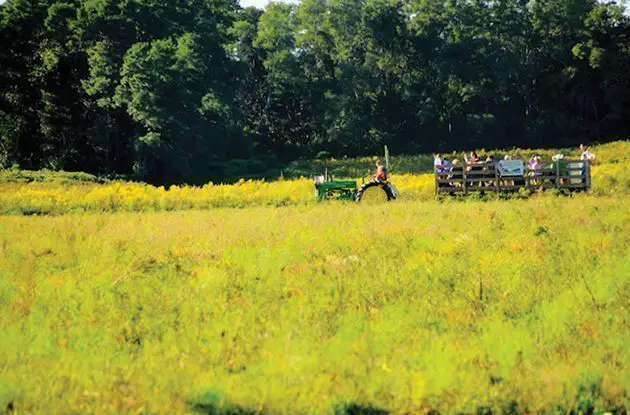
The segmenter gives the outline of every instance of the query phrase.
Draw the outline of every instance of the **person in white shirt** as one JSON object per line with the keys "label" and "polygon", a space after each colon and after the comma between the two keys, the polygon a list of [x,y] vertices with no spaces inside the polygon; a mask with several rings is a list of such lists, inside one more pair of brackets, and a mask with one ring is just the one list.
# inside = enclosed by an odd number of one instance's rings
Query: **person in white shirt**
{"label": "person in white shirt", "polygon": [[440,153],[436,153],[434,157],[434,167],[436,170],[441,168],[444,167],[444,159]]}
{"label": "person in white shirt", "polygon": [[582,144],[580,146],[581,157],[580,158],[581,161],[593,161],[595,158],[595,154],[591,153],[586,145]]}

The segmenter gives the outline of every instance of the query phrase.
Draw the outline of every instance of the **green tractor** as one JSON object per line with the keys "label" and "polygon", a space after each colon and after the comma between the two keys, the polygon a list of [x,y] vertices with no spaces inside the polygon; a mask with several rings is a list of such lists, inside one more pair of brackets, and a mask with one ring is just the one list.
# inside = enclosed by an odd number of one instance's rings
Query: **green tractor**
{"label": "green tractor", "polygon": [[[335,180],[326,170],[324,175],[314,177],[317,199],[320,200],[344,200],[360,202],[377,203],[395,200],[399,194],[398,190],[388,180],[382,181],[373,180],[366,182],[364,176],[361,188],[356,181],[342,180]],[[389,153],[385,145],[385,160],[387,172],[390,172]]]}

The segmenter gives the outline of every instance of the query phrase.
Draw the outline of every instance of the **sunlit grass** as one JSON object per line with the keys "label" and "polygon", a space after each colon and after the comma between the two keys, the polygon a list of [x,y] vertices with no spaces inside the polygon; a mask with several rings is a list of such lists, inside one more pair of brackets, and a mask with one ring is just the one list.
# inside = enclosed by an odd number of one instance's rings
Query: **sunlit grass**
{"label": "sunlit grass", "polygon": [[[210,184],[202,187],[182,186],[173,186],[168,189],[139,183],[123,182],[115,182],[107,184],[81,184],[57,185],[33,183],[27,184],[0,184],[0,214],[61,214],[73,212],[141,212],[225,208],[236,207],[306,205],[314,204],[316,199],[312,179],[303,178],[273,182],[255,181],[241,181],[235,184],[217,185]],[[630,170],[627,164],[601,164],[593,167],[593,193],[597,195],[627,195],[630,191]],[[435,183],[433,174],[393,174],[391,180],[401,192],[401,200],[426,202],[435,199]],[[356,180],[360,186],[362,180]]]}
{"label": "sunlit grass", "polygon": [[538,197],[523,201],[394,203],[367,209],[355,204],[331,204],[162,213],[77,215],[33,218],[9,217],[0,218],[0,391],[0,406],[12,402],[21,412],[70,413],[187,412],[196,403],[207,401],[270,413],[329,413],[347,401],[403,413],[437,409],[445,413],[514,407],[521,411],[613,410],[627,404],[630,352],[628,311],[630,287],[629,212],[623,198],[582,195],[574,198]]}
{"label": "sunlit grass", "polygon": [[403,195],[397,202],[370,206],[347,202],[316,202],[311,179],[163,188],[128,182],[100,182],[73,175],[52,180],[45,174],[33,183],[0,183],[0,211],[9,216],[0,216],[0,411],[12,406],[16,413],[255,413],[355,413],[362,408],[382,409],[396,413],[583,412],[619,411],[629,406],[630,363],[630,171],[622,143],[600,148],[591,191],[568,197],[536,193],[524,199],[502,200],[491,197],[435,200],[432,174],[395,174],[392,179]]}

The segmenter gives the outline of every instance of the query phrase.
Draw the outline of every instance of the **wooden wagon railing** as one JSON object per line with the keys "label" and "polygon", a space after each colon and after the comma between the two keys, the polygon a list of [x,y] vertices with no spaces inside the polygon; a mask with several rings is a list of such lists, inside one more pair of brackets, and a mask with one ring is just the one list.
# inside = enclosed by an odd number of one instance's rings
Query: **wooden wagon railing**
{"label": "wooden wagon railing", "polygon": [[443,167],[435,169],[435,178],[436,194],[446,193],[450,194],[489,191],[502,192],[517,191],[522,188],[534,190],[547,189],[588,190],[591,186],[591,166],[589,161],[578,161],[562,160],[558,162],[545,163],[543,168],[537,169],[532,169],[525,166],[521,174],[503,175],[498,167],[498,162],[480,163],[471,165]]}

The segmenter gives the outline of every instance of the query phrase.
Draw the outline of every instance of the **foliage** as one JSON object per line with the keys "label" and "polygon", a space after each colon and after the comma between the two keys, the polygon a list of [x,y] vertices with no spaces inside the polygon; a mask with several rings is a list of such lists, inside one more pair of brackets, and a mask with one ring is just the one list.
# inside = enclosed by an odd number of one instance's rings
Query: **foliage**
{"label": "foliage", "polygon": [[328,153],[337,158],[371,155],[387,143],[394,153],[447,152],[463,148],[558,147],[625,138],[630,134],[627,112],[630,107],[630,51],[627,40],[630,24],[626,5],[592,0],[551,0],[543,2],[516,0],[435,1],[331,0],[304,0],[297,4],[271,3],[264,11],[240,8],[235,0],[183,0],[166,3],[153,0],[9,0],[0,6],[0,168],[17,164],[26,169],[78,170],[98,174],[131,174],[153,184],[195,184],[231,178],[231,160],[256,161],[273,156],[281,162]]}
{"label": "foliage", "polygon": [[79,172],[50,171],[46,170],[38,171],[29,171],[13,169],[0,171],[0,184],[15,183],[44,183],[65,184],[96,183],[105,183],[106,180],[90,174]]}
{"label": "foliage", "polygon": [[232,74],[234,66],[224,50],[236,5],[232,0],[209,1],[197,0],[165,4],[151,0],[134,1],[86,0],[76,2],[12,0],[0,6],[0,38],[8,47],[0,57],[3,68],[0,95],[0,127],[2,142],[0,160],[6,165],[17,163],[26,168],[42,167],[103,173],[136,174],[148,180],[170,183],[212,176],[216,159],[229,157],[236,147],[247,157],[233,102],[235,80]]}

